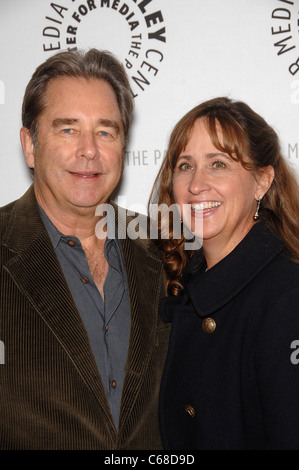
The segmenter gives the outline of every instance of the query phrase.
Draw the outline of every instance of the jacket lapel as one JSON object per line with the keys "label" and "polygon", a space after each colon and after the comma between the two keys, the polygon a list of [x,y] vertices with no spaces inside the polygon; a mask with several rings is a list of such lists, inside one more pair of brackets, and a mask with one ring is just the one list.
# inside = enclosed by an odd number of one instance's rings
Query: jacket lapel
{"label": "jacket lapel", "polygon": [[204,317],[212,314],[229,302],[241,292],[258,274],[275,257],[284,249],[283,245],[274,233],[266,226],[265,222],[261,221],[254,226],[246,236],[235,248],[235,249],[217,264],[206,272],[201,269],[198,273],[194,274],[186,283],[185,289],[194,308],[200,317]]}
{"label": "jacket lapel", "polygon": [[126,228],[120,222],[119,213],[122,209],[118,208],[116,219],[127,276],[131,308],[131,329],[129,349],[122,398],[119,430],[122,429],[133,409],[135,400],[140,390],[144,375],[147,369],[156,340],[155,336],[157,328],[158,318],[158,309],[161,290],[164,279],[163,268],[159,259],[148,250],[149,240],[134,240],[128,237],[125,237],[122,231],[127,229],[129,222],[133,219],[121,217],[122,221],[126,220]]}
{"label": "jacket lapel", "polygon": [[11,220],[6,232],[5,243],[14,253],[13,257],[6,263],[5,269],[9,272],[17,286],[29,301],[33,307],[47,325],[70,359],[88,388],[92,391],[100,403],[106,415],[107,423],[114,429],[113,423],[108,403],[92,351],[90,347],[88,337],[79,313],[73,300],[49,237],[41,220],[32,187],[15,205]]}
{"label": "jacket lapel", "polygon": [[[10,222],[6,230],[4,242],[12,254],[5,267],[18,287],[53,334],[75,366],[82,379],[98,400],[105,415],[104,420],[107,425],[107,430],[114,440],[116,433],[108,402],[82,320],[73,300],[51,242],[40,217],[32,186],[23,197],[15,203]],[[119,221],[119,207],[116,212],[116,222],[127,276],[131,307],[131,329],[125,379],[123,388],[119,430],[126,424],[134,406],[135,399],[139,392],[156,341],[155,337],[158,319],[158,306],[163,280],[164,282],[163,268],[157,256],[148,252],[148,240],[132,240],[126,236],[127,226],[131,219],[126,218],[125,211]]]}

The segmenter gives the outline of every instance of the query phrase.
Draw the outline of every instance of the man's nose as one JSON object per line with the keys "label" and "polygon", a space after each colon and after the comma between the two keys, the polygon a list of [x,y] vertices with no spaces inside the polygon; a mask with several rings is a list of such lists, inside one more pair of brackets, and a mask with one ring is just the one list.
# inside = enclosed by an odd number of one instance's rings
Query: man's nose
{"label": "man's nose", "polygon": [[98,153],[98,149],[96,144],[95,137],[91,132],[83,132],[85,133],[81,133],[80,137],[79,144],[77,151],[77,156],[80,157],[84,157],[89,160],[91,160],[97,157]]}

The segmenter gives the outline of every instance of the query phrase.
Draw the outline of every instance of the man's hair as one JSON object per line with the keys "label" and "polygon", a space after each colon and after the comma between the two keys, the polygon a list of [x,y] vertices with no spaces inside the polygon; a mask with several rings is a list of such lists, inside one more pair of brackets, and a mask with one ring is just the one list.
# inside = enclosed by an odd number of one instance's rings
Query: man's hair
{"label": "man's hair", "polygon": [[48,58],[45,62],[38,66],[27,86],[25,91],[22,108],[22,122],[23,126],[29,129],[35,144],[37,141],[37,118],[43,111],[46,105],[46,89],[50,80],[59,77],[68,77],[90,79],[99,79],[106,80],[112,87],[116,96],[120,112],[125,140],[127,139],[133,111],[133,98],[128,79],[124,67],[110,52],[91,49],[85,53],[81,51],[67,51],[58,53]]}

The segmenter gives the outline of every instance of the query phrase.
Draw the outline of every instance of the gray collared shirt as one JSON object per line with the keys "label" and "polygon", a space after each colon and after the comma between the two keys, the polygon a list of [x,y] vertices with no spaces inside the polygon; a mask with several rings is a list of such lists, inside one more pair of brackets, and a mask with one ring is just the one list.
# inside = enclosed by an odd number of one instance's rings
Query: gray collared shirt
{"label": "gray collared shirt", "polygon": [[42,218],[51,240],[71,292],[86,329],[107,396],[116,428],[118,427],[120,405],[128,348],[130,329],[130,305],[126,275],[118,239],[107,238],[105,242],[104,251],[109,267],[107,276],[104,285],[104,301],[92,278],[86,256],[79,239],[73,236],[68,236],[60,233],[42,209],[39,207]]}

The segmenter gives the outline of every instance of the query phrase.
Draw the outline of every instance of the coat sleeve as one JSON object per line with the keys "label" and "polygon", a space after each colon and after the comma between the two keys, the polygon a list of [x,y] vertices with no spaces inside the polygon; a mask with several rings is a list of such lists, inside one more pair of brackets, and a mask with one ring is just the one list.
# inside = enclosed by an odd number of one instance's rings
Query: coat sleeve
{"label": "coat sleeve", "polygon": [[299,307],[299,286],[293,285],[283,293],[278,292],[272,299],[259,329],[259,338],[256,353],[257,376],[264,422],[266,449],[278,449],[299,450]]}

